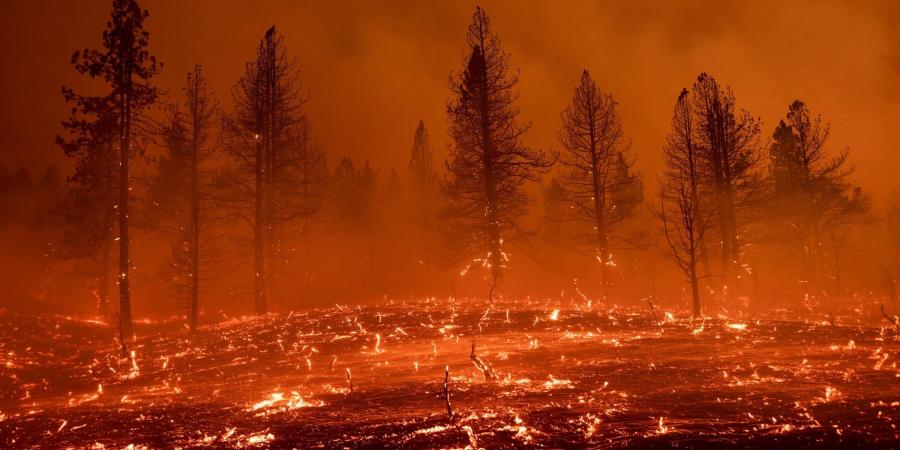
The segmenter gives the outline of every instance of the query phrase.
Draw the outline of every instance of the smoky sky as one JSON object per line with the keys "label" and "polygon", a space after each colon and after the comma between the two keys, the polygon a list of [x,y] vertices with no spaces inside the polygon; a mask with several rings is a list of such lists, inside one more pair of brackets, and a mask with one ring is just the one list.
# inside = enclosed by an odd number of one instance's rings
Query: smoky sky
{"label": "smoky sky", "polygon": [[[739,105],[764,121],[764,142],[793,99],[801,99],[832,125],[831,148],[849,147],[859,183],[877,195],[895,188],[900,156],[900,1],[797,2],[531,1],[436,2],[344,1],[145,0],[142,5],[152,13],[145,25],[151,36],[151,50],[165,65],[156,84],[176,96],[188,70],[196,63],[204,65],[212,90],[226,111],[230,108],[230,90],[266,29],[274,23],[282,32],[310,99],[306,107],[317,138],[326,146],[331,162],[344,155],[404,172],[415,126],[423,118],[440,155],[447,146],[445,109],[449,74],[462,66],[465,32],[477,3],[485,8],[519,75],[521,119],[533,125],[524,140],[529,146],[551,150],[559,148],[556,138],[562,111],[583,69],[589,70],[601,89],[612,94],[619,103],[624,129],[647,181],[653,182],[661,162],[660,151],[677,94],[704,71],[733,88]],[[22,164],[34,173],[52,162],[66,163],[53,141],[68,110],[58,90],[64,83],[89,92],[99,87],[77,75],[69,63],[73,50],[98,46],[110,6],[108,1],[8,1],[0,3],[0,136],[0,162],[12,169]]]}

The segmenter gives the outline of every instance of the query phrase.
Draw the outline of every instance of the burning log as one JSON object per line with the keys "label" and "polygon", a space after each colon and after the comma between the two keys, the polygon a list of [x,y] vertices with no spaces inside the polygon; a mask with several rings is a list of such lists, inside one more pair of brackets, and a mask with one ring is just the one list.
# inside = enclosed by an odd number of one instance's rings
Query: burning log
{"label": "burning log", "polygon": [[346,368],[346,377],[348,385],[348,396],[353,393],[353,388],[351,371],[350,368]]}
{"label": "burning log", "polygon": [[449,386],[449,366],[445,364],[445,375],[443,396],[446,404],[448,419],[451,423],[453,420],[453,413],[451,405]]}
{"label": "burning log", "polygon": [[475,351],[476,345],[476,341],[474,335],[473,337],[471,348],[470,358],[473,363],[477,369],[483,373],[485,380],[492,380],[498,378],[491,367],[483,360],[476,355]]}

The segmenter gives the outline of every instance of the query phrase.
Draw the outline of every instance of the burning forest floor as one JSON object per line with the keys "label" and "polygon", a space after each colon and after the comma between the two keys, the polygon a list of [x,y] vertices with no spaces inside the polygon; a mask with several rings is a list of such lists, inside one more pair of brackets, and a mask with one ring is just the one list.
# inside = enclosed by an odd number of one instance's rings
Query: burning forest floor
{"label": "burning forest floor", "polygon": [[[98,322],[78,318],[0,313],[0,448],[495,448],[897,448],[900,444],[900,370],[897,363],[900,341],[896,329],[832,318],[836,323],[785,320],[772,310],[760,317],[690,319],[687,315],[659,312],[658,321],[645,310],[605,309],[533,301],[503,302],[486,314],[483,303],[432,300],[363,307],[339,307],[255,318],[225,320],[189,336],[178,321],[137,323],[137,339],[124,359],[112,331]],[[454,419],[449,421],[444,393],[445,367],[449,368],[449,389]]]}

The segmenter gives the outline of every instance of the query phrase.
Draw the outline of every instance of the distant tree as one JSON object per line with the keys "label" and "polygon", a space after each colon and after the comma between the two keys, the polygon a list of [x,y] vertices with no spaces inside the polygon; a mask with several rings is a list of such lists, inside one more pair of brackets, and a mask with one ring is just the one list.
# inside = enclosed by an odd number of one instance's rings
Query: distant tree
{"label": "distant tree", "polygon": [[56,191],[62,187],[63,179],[59,167],[55,164],[50,164],[41,177],[38,183],[38,188],[45,191]]}
{"label": "distant tree", "polygon": [[[71,139],[60,138],[60,144],[79,159],[92,157],[87,153],[79,153],[74,147],[93,146],[101,151],[108,149],[104,145],[114,145],[113,149],[118,153],[118,196],[115,208],[118,218],[119,266],[118,274],[119,296],[119,325],[121,334],[126,340],[133,336],[131,317],[129,235],[129,203],[130,191],[129,168],[130,157],[142,142],[141,113],[155,103],[159,91],[149,82],[162,67],[149,52],[149,34],[142,26],[149,13],[141,8],[136,0],[113,0],[111,18],[103,35],[103,47],[98,50],[86,49],[73,55],[72,61],[77,71],[90,77],[103,79],[111,90],[107,95],[97,97],[80,95],[70,88],[62,88],[67,101],[74,104],[72,118],[63,124]],[[82,168],[87,171],[104,172],[105,163],[97,164],[85,163]],[[111,132],[115,138],[114,144],[96,139]],[[100,178],[105,174],[98,173],[85,176]]]}
{"label": "distant tree", "polygon": [[783,242],[790,246],[799,262],[807,281],[814,286],[821,287],[821,277],[825,264],[823,242],[827,236],[835,245],[832,250],[835,260],[834,275],[839,281],[839,228],[858,220],[869,210],[869,198],[859,187],[852,184],[848,179],[854,170],[848,161],[849,151],[845,148],[835,154],[831,154],[826,147],[831,127],[818,116],[813,117],[804,103],[798,100],[790,104],[786,118],[776,127],[769,151],[770,159],[770,173],[776,216],[777,232]]}
{"label": "distant tree", "polygon": [[117,116],[110,105],[100,98],[80,97],[73,110],[73,118],[62,124],[69,134],[65,137],[57,136],[57,143],[68,157],[75,159],[74,172],[67,180],[67,189],[59,211],[62,228],[60,238],[53,246],[53,256],[69,259],[88,259],[94,262],[96,269],[96,285],[92,290],[97,300],[98,311],[105,321],[109,319],[109,277],[114,249],[117,186],[119,174],[117,143]]}
{"label": "distant tree", "polygon": [[332,185],[338,222],[348,229],[352,236],[363,238],[365,256],[360,259],[364,266],[362,270],[363,274],[364,290],[367,295],[374,295],[379,274],[377,261],[379,252],[377,247],[380,233],[378,218],[378,172],[367,160],[361,168],[357,168],[349,158],[343,158],[336,168],[332,178]]}
{"label": "distant tree", "polygon": [[414,134],[413,144],[408,167],[409,171],[410,187],[413,193],[412,206],[416,223],[420,230],[422,239],[418,247],[416,258],[424,268],[426,278],[433,262],[431,257],[434,250],[433,236],[436,225],[436,216],[439,206],[439,185],[433,161],[433,151],[424,122],[420,120]]}
{"label": "distant tree", "polygon": [[210,144],[215,132],[215,116],[218,108],[209,92],[201,66],[195,65],[194,69],[187,75],[183,103],[172,105],[162,126],[162,132],[167,152],[160,161],[160,172],[150,191],[150,196],[165,212],[164,216],[171,219],[175,228],[171,245],[171,280],[177,298],[188,312],[189,325],[191,332],[197,329],[202,261],[208,261],[209,239],[207,235],[209,190],[210,182],[204,164],[212,155],[213,150]]}
{"label": "distant tree", "polygon": [[447,105],[450,134],[454,143],[447,162],[448,177],[443,189],[446,203],[443,216],[452,236],[446,244],[460,259],[489,269],[489,298],[491,302],[508,260],[504,244],[510,232],[518,230],[516,220],[527,212],[528,199],[522,188],[527,181],[537,181],[550,164],[542,153],[526,148],[519,140],[530,126],[517,121],[519,111],[515,104],[518,94],[515,90],[517,77],[508,73],[509,55],[501,48],[499,37],[491,30],[489,18],[481,8],[476,8],[466,39],[470,51],[462,72],[451,76],[450,87],[453,97]]}
{"label": "distant tree", "polygon": [[[308,266],[311,225],[312,218],[322,209],[329,176],[326,161],[325,151],[321,144],[314,140],[308,119],[303,115],[292,130],[294,138],[290,150],[290,162],[285,164],[285,172],[282,176],[283,182],[281,186],[291,203],[290,212],[284,217],[295,216],[299,219],[299,228],[297,232],[297,237],[302,243],[302,250],[301,259],[304,266]],[[290,236],[284,236],[285,241],[290,240]]]}
{"label": "distant tree", "polygon": [[700,153],[696,136],[698,129],[697,118],[692,110],[690,94],[685,88],[679,96],[675,106],[671,128],[663,146],[664,168],[659,191],[660,202],[657,211],[666,243],[662,252],[677,265],[689,282],[691,291],[693,313],[695,317],[701,315],[701,306],[698,282],[700,278],[698,271],[698,265],[703,256],[704,248],[702,244],[712,223],[705,199],[702,180]]}
{"label": "distant tree", "polygon": [[566,214],[567,195],[564,189],[558,178],[554,176],[543,191],[544,203],[544,215],[542,221],[542,235],[549,241],[554,244],[560,244],[563,238],[562,233],[562,219]]}
{"label": "distant tree", "polygon": [[33,186],[31,176],[27,169],[23,166],[18,169],[15,174],[12,178],[11,185],[14,190],[24,191],[32,188]]}
{"label": "distant tree", "polygon": [[560,181],[565,191],[571,218],[585,225],[576,237],[578,244],[587,244],[593,249],[600,264],[600,276],[603,295],[607,295],[612,286],[609,270],[614,264],[610,250],[614,246],[634,243],[636,235],[626,235],[620,224],[635,217],[636,207],[643,201],[643,190],[640,176],[633,172],[634,158],[627,156],[622,127],[612,96],[601,92],[587,70],[584,70],[571,102],[562,113],[562,126],[558,135],[563,148],[559,161],[562,166]]}
{"label": "distant tree", "polygon": [[703,190],[715,199],[711,210],[719,230],[721,273],[726,286],[735,286],[743,269],[742,247],[747,243],[748,225],[759,210],[763,189],[761,177],[761,152],[759,147],[760,121],[746,111],[737,109],[735,98],[730,88],[721,86],[711,75],[702,73],[694,84],[691,95],[693,114],[695,118],[695,141]]}
{"label": "distant tree", "polygon": [[318,208],[300,194],[307,185],[296,177],[311,160],[317,158],[317,148],[310,147],[309,128],[301,109],[307,99],[300,94],[300,85],[294,63],[288,59],[283,37],[272,27],[266,33],[258,47],[256,57],[246,64],[245,72],[233,90],[235,112],[223,120],[223,132],[226,148],[232,155],[237,164],[236,171],[228,175],[225,181],[236,193],[226,205],[249,224],[253,232],[254,264],[254,309],[257,314],[266,314],[270,297],[275,297],[281,288],[280,271],[286,257],[284,241],[286,224],[308,216]]}

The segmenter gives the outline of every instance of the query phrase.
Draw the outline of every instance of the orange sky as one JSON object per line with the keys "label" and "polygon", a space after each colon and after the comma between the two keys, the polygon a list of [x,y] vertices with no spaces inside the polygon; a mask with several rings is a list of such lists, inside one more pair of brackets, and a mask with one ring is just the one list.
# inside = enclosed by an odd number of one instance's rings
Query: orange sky
{"label": "orange sky", "polygon": [[[660,149],[677,93],[704,70],[734,88],[740,106],[763,119],[765,140],[792,100],[799,97],[832,124],[832,148],[849,145],[861,184],[877,194],[895,188],[900,155],[900,1],[819,2],[706,2],[618,1],[565,2],[481,1],[520,73],[522,118],[534,124],[525,141],[534,147],[555,148],[560,114],[583,68],[588,68],[602,89],[611,92],[620,103],[623,124],[647,180],[652,183],[660,163]],[[151,32],[151,50],[166,66],[157,84],[176,95],[186,72],[194,62],[205,65],[212,88],[227,109],[231,88],[267,27],[275,23],[282,31],[311,97],[308,109],[315,129],[334,161],[338,156],[367,157],[386,169],[393,164],[403,174],[416,122],[423,117],[440,152],[446,143],[445,107],[448,72],[460,68],[465,32],[476,2],[196,1],[146,0],[141,4],[152,13],[145,27]],[[109,9],[109,1],[53,1],[8,1],[0,3],[0,52],[4,60],[0,83],[0,162],[11,168],[22,165],[37,173],[52,161],[65,161],[52,141],[67,110],[58,89],[63,84],[85,86],[68,63],[74,49],[97,46]]]}

